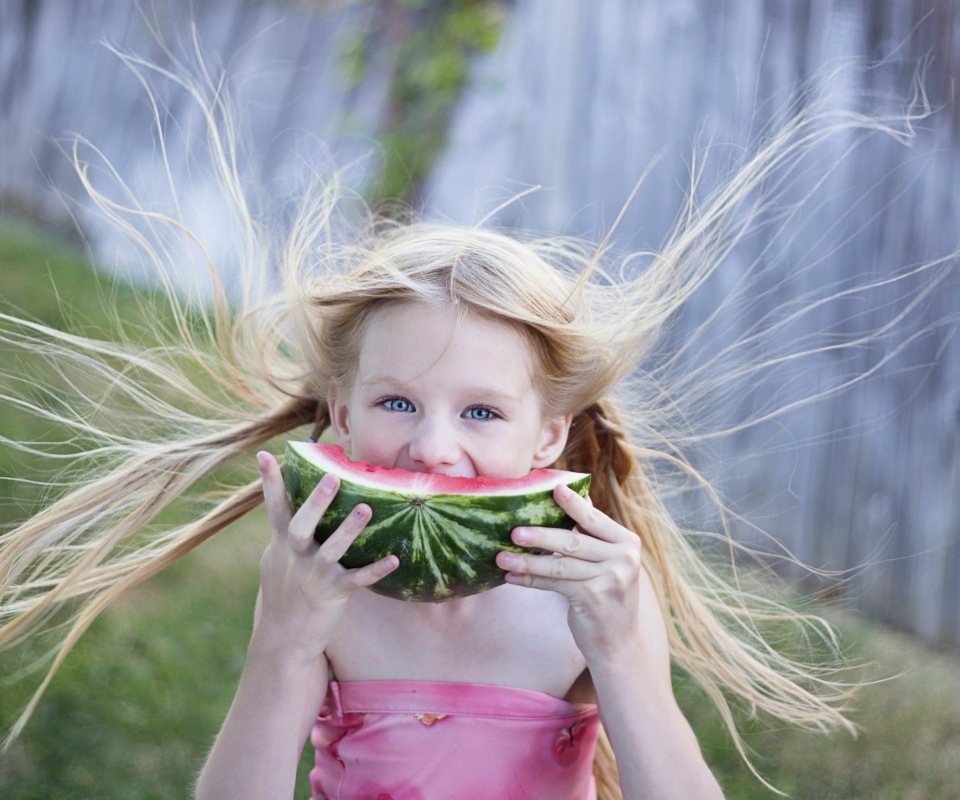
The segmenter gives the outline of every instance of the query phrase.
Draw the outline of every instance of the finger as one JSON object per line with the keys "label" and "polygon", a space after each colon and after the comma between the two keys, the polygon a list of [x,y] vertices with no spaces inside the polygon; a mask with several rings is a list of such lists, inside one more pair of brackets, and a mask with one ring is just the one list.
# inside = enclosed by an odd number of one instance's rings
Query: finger
{"label": "finger", "polygon": [[340,481],[336,475],[328,472],[320,481],[293,516],[288,527],[291,543],[301,552],[308,549],[314,544],[314,535],[317,525],[339,489]]}
{"label": "finger", "polygon": [[399,558],[395,555],[389,555],[374,563],[360,568],[347,571],[345,579],[350,587],[356,589],[372,585],[399,567]]}
{"label": "finger", "polygon": [[614,543],[623,541],[632,534],[614,521],[600,510],[595,508],[588,498],[584,498],[565,485],[561,484],[554,489],[554,499],[560,506],[576,523],[580,531],[601,540]]}
{"label": "finger", "polygon": [[536,555],[503,551],[496,556],[497,565],[513,574],[534,576],[563,581],[582,581],[599,575],[602,569],[594,562],[558,555]]}
{"label": "finger", "polygon": [[566,596],[572,600],[572,587],[579,585],[579,583],[523,573],[510,572],[505,577],[506,582],[515,585],[557,592]]}
{"label": "finger", "polygon": [[322,562],[332,565],[340,560],[363,529],[372,516],[372,512],[368,504],[362,503],[357,505],[332,534],[321,545],[316,557]]}
{"label": "finger", "polygon": [[530,527],[518,527],[513,530],[511,539],[514,543],[527,547],[533,547],[588,561],[597,562],[604,560],[612,555],[609,543],[580,532],[554,528]]}
{"label": "finger", "polygon": [[262,451],[257,454],[257,458],[262,480],[264,499],[270,523],[276,537],[284,536],[288,528],[292,515],[286,496],[282,473],[274,457],[266,451]]}

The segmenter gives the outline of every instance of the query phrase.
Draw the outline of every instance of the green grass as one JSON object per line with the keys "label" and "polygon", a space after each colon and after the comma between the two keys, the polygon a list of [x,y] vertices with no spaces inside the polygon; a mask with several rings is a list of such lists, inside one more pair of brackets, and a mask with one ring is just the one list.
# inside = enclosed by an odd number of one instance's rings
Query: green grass
{"label": "green grass", "polygon": [[[934,652],[913,638],[871,622],[854,613],[827,611],[846,638],[851,658],[864,664],[864,675],[880,682],[865,686],[855,697],[850,717],[863,729],[855,739],[845,732],[824,736],[778,726],[749,735],[748,744],[757,754],[754,765],[778,789],[803,800],[952,800],[960,797],[960,656]],[[698,734],[706,758],[722,782],[727,797],[748,800],[775,797],[747,772],[716,717],[698,692],[684,685],[678,693],[684,710]]]}
{"label": "green grass", "polygon": [[[0,313],[41,322],[60,330],[76,333],[82,332],[97,338],[116,339],[118,320],[137,320],[142,318],[141,303],[158,304],[158,299],[142,292],[137,294],[127,285],[94,272],[78,249],[28,223],[0,218]],[[0,412],[0,435],[13,440],[49,442],[65,439],[64,429],[3,403]],[[20,377],[42,376],[44,385],[59,386],[66,380],[47,363],[28,352],[0,343],[0,367],[4,373]],[[26,515],[44,494],[37,484],[3,481],[0,485],[0,524],[5,525]],[[42,481],[49,478],[55,468],[7,447],[0,447],[0,476]],[[20,395],[24,389],[0,376],[0,390]],[[128,333],[134,332],[134,326],[128,326]]]}
{"label": "green grass", "polygon": [[121,315],[130,315],[134,310],[134,294],[129,287],[110,278],[93,272],[84,256],[76,247],[29,223],[0,218],[0,267],[2,278],[0,293],[4,313],[19,308],[35,318],[61,329],[93,328],[109,328],[109,306],[118,306]]}
{"label": "green grass", "polygon": [[[192,783],[233,696],[243,664],[257,585],[257,563],[268,536],[264,515],[256,512],[133,592],[99,619],[71,654],[24,733],[0,764],[0,797],[9,800],[32,798],[189,798]],[[935,653],[908,637],[884,629],[850,614],[835,615],[855,658],[878,664],[872,675],[904,673],[903,677],[863,688],[852,717],[865,729],[856,740],[845,734],[824,737],[778,727],[749,734],[758,769],[778,788],[804,800],[945,800],[960,797],[960,656]],[[56,325],[81,325],[57,307],[46,275],[51,275],[64,296],[84,310],[83,326],[108,327],[108,317],[96,311],[99,292],[114,292],[123,314],[134,313],[129,290],[98,282],[83,259],[67,248],[45,240],[34,230],[17,231],[0,224],[0,285],[5,299]],[[774,798],[745,768],[716,716],[697,689],[679,679],[678,696],[697,733],[707,759],[723,783],[728,799]],[[11,685],[0,684],[0,724],[9,726],[36,681],[28,679]],[[306,775],[312,756],[308,746],[301,762],[297,798],[310,795]],[[29,421],[2,409],[0,425],[22,431]],[[18,665],[16,653],[0,658],[0,674],[9,675]],[[9,454],[0,450],[0,474],[11,474]]]}
{"label": "green grass", "polygon": [[[68,658],[23,735],[0,768],[0,795],[7,800],[48,797],[186,798],[204,757],[227,711],[242,669],[257,586],[256,563],[264,544],[265,519],[258,514],[254,519],[221,534],[216,544],[200,549],[135,591],[99,619]],[[4,690],[0,704],[2,720],[10,721],[35,681],[25,681],[18,691]]]}

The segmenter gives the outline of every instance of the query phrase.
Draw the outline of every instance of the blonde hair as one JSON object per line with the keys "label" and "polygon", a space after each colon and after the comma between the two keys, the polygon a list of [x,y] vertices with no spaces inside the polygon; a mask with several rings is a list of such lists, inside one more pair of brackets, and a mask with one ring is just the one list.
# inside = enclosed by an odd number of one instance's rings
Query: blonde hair
{"label": "blonde hair", "polygon": [[[571,433],[559,467],[591,473],[594,504],[638,535],[667,626],[673,660],[702,686],[720,712],[739,751],[749,763],[730,703],[730,696],[787,723],[818,731],[855,727],[843,714],[852,687],[835,679],[834,664],[810,665],[778,651],[765,640],[761,627],[771,620],[790,620],[835,646],[831,626],[739,586],[730,534],[721,531],[731,556],[727,575],[711,564],[667,511],[660,476],[663,465],[686,474],[710,493],[710,486],[669,439],[666,421],[683,404],[652,374],[638,371],[662,337],[664,326],[750,227],[765,180],[788,175],[806,152],[841,129],[879,129],[901,138],[910,132],[876,120],[800,110],[757,148],[704,204],[689,198],[670,239],[639,268],[636,255],[614,260],[607,247],[571,238],[500,233],[483,227],[397,221],[368,215],[363,225],[351,226],[339,213],[345,193],[329,178],[301,201],[297,217],[276,246],[250,212],[237,167],[237,146],[222,93],[210,98],[194,83],[184,81],[205,112],[214,164],[240,241],[245,291],[237,303],[229,303],[217,266],[179,218],[112,201],[91,183],[85,162],[73,151],[79,177],[102,212],[129,231],[166,283],[174,337],[153,349],[93,340],[4,314],[2,340],[52,362],[60,373],[82,374],[69,414],[10,396],[5,399],[67,425],[89,444],[86,467],[72,475],[67,492],[4,536],[0,550],[0,649],[20,644],[67,606],[69,619],[46,676],[6,738],[7,745],[19,734],[66,655],[95,618],[127,590],[162,570],[262,502],[260,481],[233,487],[201,517],[188,524],[153,530],[150,523],[199,479],[306,424],[317,435],[328,427],[327,389],[350,375],[367,320],[386,304],[419,300],[454,305],[514,325],[529,341],[537,366],[537,385],[547,413],[573,414]],[[180,237],[212,275],[212,302],[201,310],[187,308],[170,287],[170,243],[144,233],[130,219]],[[607,800],[620,799],[615,761],[606,736],[601,736],[595,763],[599,793]],[[124,417],[103,418],[108,403],[124,409]],[[279,290],[266,287],[273,268],[280,281]]]}

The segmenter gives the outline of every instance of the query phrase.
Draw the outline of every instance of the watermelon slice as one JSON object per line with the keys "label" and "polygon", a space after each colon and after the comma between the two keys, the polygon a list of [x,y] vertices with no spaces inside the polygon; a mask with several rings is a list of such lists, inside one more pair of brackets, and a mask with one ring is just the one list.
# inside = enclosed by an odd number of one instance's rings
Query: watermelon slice
{"label": "watermelon slice", "polygon": [[548,469],[535,470],[520,479],[465,478],[410,471],[351,461],[337,445],[288,441],[284,469],[287,494],[292,509],[298,509],[325,473],[332,472],[339,476],[342,485],[315,532],[318,543],[326,540],[360,501],[372,508],[373,517],[340,561],[350,569],[372,563],[392,553],[399,557],[401,566],[369,588],[377,593],[397,599],[422,602],[438,602],[472,595],[504,583],[505,572],[494,562],[497,551],[542,552],[514,545],[510,537],[512,529],[520,525],[571,528],[575,524],[553,500],[552,491],[561,482],[586,497],[591,475]]}

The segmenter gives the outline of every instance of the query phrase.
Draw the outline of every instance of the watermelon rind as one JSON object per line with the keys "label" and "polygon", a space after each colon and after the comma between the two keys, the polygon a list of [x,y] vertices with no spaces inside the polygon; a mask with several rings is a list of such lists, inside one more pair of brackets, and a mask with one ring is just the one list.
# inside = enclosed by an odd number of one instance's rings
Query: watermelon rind
{"label": "watermelon rind", "polygon": [[479,593],[503,584],[506,572],[496,564],[495,555],[501,551],[540,553],[544,551],[516,546],[509,537],[516,526],[572,528],[575,523],[553,500],[553,487],[562,482],[585,498],[589,492],[590,474],[554,471],[556,479],[548,488],[515,494],[508,492],[462,495],[399,491],[357,483],[325,461],[326,469],[317,463],[315,444],[290,441],[286,447],[284,473],[287,496],[292,510],[297,511],[327,471],[337,471],[341,481],[340,488],[317,527],[314,538],[322,544],[361,501],[369,505],[373,516],[340,561],[347,568],[362,567],[394,553],[401,560],[398,568],[368,588],[376,593],[396,599],[417,602],[442,602]]}

